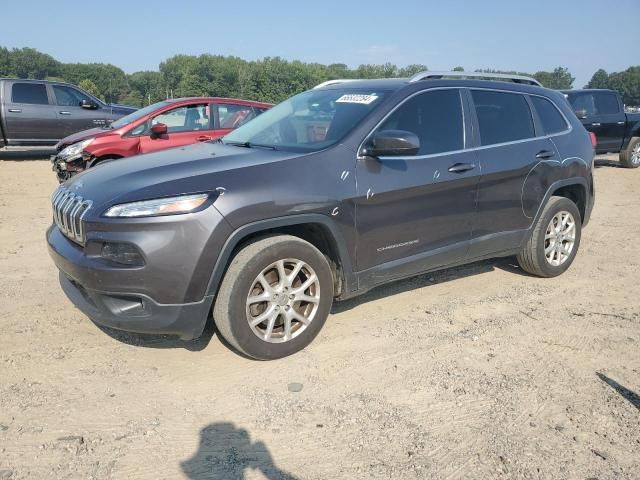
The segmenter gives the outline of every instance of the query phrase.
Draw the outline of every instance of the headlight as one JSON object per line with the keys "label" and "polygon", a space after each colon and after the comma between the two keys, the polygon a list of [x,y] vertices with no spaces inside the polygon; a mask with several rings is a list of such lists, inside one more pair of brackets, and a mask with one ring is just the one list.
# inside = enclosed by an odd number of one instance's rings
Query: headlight
{"label": "headlight", "polygon": [[86,147],[94,141],[94,138],[90,138],[80,142],[70,145],[62,150],[58,155],[58,157],[66,161],[78,157]]}
{"label": "headlight", "polygon": [[200,194],[184,195],[122,204],[111,207],[103,214],[107,217],[115,217],[124,218],[157,216],[188,213],[195,211],[205,203],[209,199],[209,194],[204,193]]}

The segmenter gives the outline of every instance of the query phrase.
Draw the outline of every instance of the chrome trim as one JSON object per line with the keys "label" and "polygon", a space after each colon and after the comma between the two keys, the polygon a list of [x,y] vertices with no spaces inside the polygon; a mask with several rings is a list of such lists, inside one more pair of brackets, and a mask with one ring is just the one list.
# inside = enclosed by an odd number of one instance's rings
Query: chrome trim
{"label": "chrome trim", "polygon": [[462,79],[469,78],[471,79],[478,78],[489,80],[510,81],[515,83],[532,85],[540,87],[543,87],[541,83],[534,78],[526,76],[497,73],[479,72],[464,72],[442,71],[424,71],[416,74],[409,79],[409,83],[412,83],[424,80],[432,79],[451,78],[458,78]]}
{"label": "chrome trim", "polygon": [[54,193],[51,198],[52,204],[53,220],[56,225],[64,235],[74,242],[84,245],[85,239],[84,217],[92,206],[92,202],[84,199],[79,195],[74,193],[64,186],[60,186]]}

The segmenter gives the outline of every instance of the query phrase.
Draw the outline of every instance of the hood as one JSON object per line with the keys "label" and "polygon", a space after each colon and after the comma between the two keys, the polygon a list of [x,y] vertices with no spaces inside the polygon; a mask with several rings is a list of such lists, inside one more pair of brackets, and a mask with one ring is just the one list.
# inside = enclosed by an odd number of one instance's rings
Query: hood
{"label": "hood", "polygon": [[58,152],[63,148],[70,145],[89,138],[107,135],[112,133],[113,130],[98,127],[75,133],[64,138],[57,143],[55,147]]}
{"label": "hood", "polygon": [[114,204],[185,194],[209,191],[213,192],[219,187],[225,187],[225,177],[252,174],[248,171],[251,167],[295,157],[302,154],[269,150],[261,148],[247,148],[216,143],[199,143],[193,145],[125,158],[106,161],[73,177],[63,185],[94,204],[90,216],[98,216],[108,207]]}

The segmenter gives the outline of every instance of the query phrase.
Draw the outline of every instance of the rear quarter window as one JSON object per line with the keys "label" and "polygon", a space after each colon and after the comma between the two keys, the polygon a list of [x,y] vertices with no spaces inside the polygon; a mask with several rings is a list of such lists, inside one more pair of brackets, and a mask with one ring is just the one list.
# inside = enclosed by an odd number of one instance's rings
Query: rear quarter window
{"label": "rear quarter window", "polygon": [[471,90],[472,96],[478,120],[482,146],[528,139],[536,136],[530,108],[523,94],[480,90]]}
{"label": "rear quarter window", "polygon": [[549,100],[543,97],[531,96],[530,98],[541,122],[545,134],[550,135],[562,132],[568,129],[567,123],[557,107]]}
{"label": "rear quarter window", "polygon": [[33,104],[38,104],[45,105],[49,103],[45,84],[29,83],[14,83],[12,89],[12,103]]}

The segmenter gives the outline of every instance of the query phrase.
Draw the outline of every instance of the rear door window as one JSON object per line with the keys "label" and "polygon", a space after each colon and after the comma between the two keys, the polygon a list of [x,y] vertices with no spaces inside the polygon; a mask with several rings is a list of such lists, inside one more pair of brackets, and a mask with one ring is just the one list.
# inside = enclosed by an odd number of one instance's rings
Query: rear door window
{"label": "rear door window", "polygon": [[617,97],[615,94],[606,92],[597,92],[593,94],[596,112],[601,115],[614,114],[618,113],[620,110]]}
{"label": "rear door window", "polygon": [[472,95],[478,120],[482,146],[522,140],[535,137],[535,131],[532,116],[527,102],[523,94],[480,90],[471,90]]}
{"label": "rear door window", "polygon": [[567,123],[562,115],[554,104],[549,100],[545,98],[536,96],[531,96],[530,98],[539,117],[545,134],[550,135],[562,132],[568,129]]}
{"label": "rear door window", "polygon": [[420,140],[420,149],[417,155],[427,155],[462,150],[464,146],[464,126],[461,99],[459,89],[447,89],[430,91],[416,95],[408,100],[393,112],[377,130],[404,130],[414,133]]}
{"label": "rear door window", "polygon": [[12,102],[14,103],[47,105],[49,103],[45,84],[33,83],[14,83],[12,89]]}

